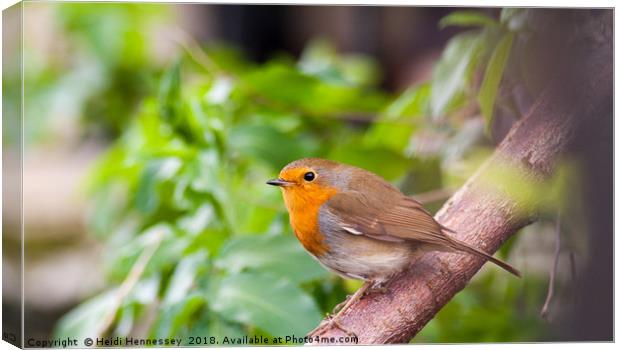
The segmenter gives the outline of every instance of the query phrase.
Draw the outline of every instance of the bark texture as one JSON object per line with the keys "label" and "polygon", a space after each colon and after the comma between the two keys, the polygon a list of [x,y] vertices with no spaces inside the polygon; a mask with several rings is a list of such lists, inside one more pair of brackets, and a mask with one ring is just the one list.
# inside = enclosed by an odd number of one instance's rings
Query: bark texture
{"label": "bark texture", "polygon": [[[490,186],[487,180],[493,169],[510,167],[526,170],[520,173],[534,181],[543,180],[552,174],[557,164],[569,150],[577,137],[589,137],[581,132],[585,124],[597,123],[601,118],[610,118],[612,112],[613,64],[610,40],[591,40],[592,31],[587,30],[578,37],[588,44],[578,48],[578,56],[565,66],[540,95],[525,116],[513,126],[494,154],[463,187],[452,196],[435,217],[440,223],[458,232],[455,237],[489,252],[495,252],[503,242],[519,229],[535,220],[536,212],[523,210],[523,206],[507,196],[500,182]],[[415,336],[454,295],[462,290],[485,261],[472,255],[440,252],[427,252],[409,269],[387,282],[387,294],[375,293],[361,299],[344,313],[340,320],[341,326],[357,336],[360,344],[383,343],[405,343]],[[334,343],[346,333],[339,328],[324,323],[309,335],[331,338]],[[598,25],[595,34],[600,34]]]}

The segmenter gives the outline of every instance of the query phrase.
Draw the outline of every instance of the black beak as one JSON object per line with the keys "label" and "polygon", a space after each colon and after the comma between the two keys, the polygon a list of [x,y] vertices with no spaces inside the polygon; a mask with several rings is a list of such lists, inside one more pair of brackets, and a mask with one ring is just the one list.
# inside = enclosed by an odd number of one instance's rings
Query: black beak
{"label": "black beak", "polygon": [[283,187],[289,186],[293,184],[294,183],[281,179],[274,179],[267,181],[266,184]]}

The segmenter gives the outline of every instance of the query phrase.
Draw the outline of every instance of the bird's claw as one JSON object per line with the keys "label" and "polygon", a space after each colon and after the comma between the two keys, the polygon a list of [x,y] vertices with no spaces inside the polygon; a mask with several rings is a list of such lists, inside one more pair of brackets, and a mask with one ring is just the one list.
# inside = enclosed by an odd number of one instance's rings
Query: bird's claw
{"label": "bird's claw", "polygon": [[343,306],[347,303],[351,296],[349,295],[347,295],[344,301],[338,304],[333,308],[332,313],[334,315],[338,313]]}
{"label": "bird's claw", "polygon": [[369,293],[375,293],[386,294],[390,291],[389,290],[386,286],[379,286],[381,287],[376,287],[372,289]]}
{"label": "bird's claw", "polygon": [[319,335],[323,334],[330,328],[336,328],[340,330],[348,336],[351,337],[357,337],[357,335],[342,325],[338,319],[337,315],[330,315],[320,323],[314,330],[309,333],[309,335]]}
{"label": "bird's claw", "polygon": [[385,282],[377,282],[374,284],[367,290],[364,293],[361,297],[362,298],[369,295],[377,293],[382,294],[387,294],[390,290],[385,286]]}
{"label": "bird's claw", "polygon": [[347,336],[356,338],[357,336],[355,333],[347,329],[336,319],[335,319],[330,320],[330,321],[333,327],[340,329],[343,333],[344,332]]}

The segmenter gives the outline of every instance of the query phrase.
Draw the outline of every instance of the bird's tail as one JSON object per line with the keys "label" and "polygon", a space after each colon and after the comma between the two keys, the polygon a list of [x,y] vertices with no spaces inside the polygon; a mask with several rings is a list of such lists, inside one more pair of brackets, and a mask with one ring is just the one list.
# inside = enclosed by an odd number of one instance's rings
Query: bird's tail
{"label": "bird's tail", "polygon": [[472,254],[483,258],[497,265],[507,271],[518,277],[521,277],[521,272],[509,264],[503,261],[498,259],[487,253],[481,250],[466,243],[446,235],[451,245],[454,249]]}

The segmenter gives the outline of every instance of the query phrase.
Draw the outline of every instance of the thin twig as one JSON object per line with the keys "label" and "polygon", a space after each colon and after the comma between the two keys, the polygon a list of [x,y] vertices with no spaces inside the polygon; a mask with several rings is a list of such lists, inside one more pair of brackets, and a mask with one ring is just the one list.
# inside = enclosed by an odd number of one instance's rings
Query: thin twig
{"label": "thin twig", "polygon": [[436,202],[450,198],[454,194],[453,190],[445,188],[437,189],[417,194],[411,197],[416,200],[422,204],[427,204]]}
{"label": "thin twig", "polygon": [[113,322],[117,312],[123,301],[133,288],[140,278],[151,258],[163,240],[163,231],[157,231],[151,242],[146,246],[137,260],[132,267],[129,273],[118,289],[115,296],[114,303],[104,318],[104,321],[98,331],[97,336],[102,336],[106,332]]}
{"label": "thin twig", "polygon": [[570,251],[569,253],[569,257],[571,276],[571,284],[574,286],[576,286],[576,273],[577,275],[576,268],[575,255],[573,251]]}
{"label": "thin twig", "polygon": [[[569,259],[571,275],[571,288],[573,291],[576,290],[577,286],[577,275],[576,266],[575,255],[574,251],[571,250],[569,253]],[[576,305],[576,293],[572,293],[573,307]]]}
{"label": "thin twig", "polygon": [[218,65],[213,61],[205,51],[201,48],[199,43],[195,41],[193,37],[183,30],[177,29],[172,32],[172,39],[178,43],[189,55],[191,58],[209,72],[213,72],[222,73],[222,71]]}
{"label": "thin twig", "polygon": [[558,211],[556,222],[556,245],[553,264],[550,272],[548,290],[545,302],[541,310],[540,314],[542,318],[549,322],[551,321],[548,308],[553,297],[554,293],[554,288],[555,280],[561,247],[561,233],[560,212]]}

